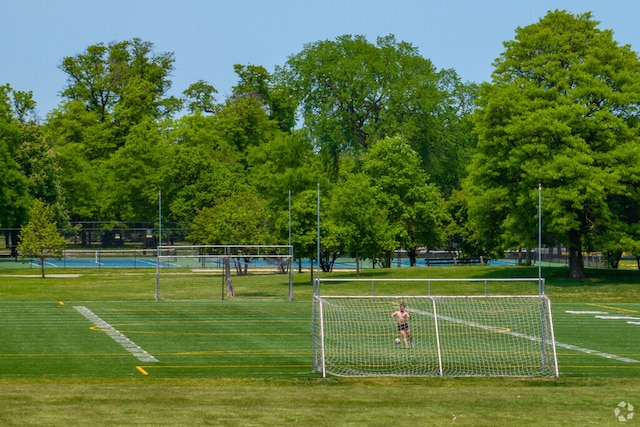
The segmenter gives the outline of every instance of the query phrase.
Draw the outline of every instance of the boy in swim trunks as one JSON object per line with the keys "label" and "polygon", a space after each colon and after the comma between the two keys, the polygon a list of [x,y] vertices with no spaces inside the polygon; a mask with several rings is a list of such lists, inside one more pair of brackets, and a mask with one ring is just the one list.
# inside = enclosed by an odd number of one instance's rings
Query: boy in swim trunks
{"label": "boy in swim trunks", "polygon": [[406,348],[413,347],[412,338],[409,325],[407,320],[411,319],[411,314],[407,311],[405,311],[405,303],[401,302],[399,306],[399,310],[394,311],[389,317],[396,317],[398,331],[400,332]]}

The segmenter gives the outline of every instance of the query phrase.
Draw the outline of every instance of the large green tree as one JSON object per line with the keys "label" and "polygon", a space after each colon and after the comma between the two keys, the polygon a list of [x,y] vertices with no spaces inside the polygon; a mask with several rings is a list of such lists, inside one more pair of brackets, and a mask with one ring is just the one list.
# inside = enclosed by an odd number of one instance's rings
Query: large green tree
{"label": "large green tree", "polygon": [[16,159],[21,143],[20,123],[16,120],[12,106],[12,88],[8,85],[0,86],[0,184],[0,207],[0,226],[4,228],[19,226],[26,217],[30,200],[28,196],[29,182]]}
{"label": "large green tree", "polygon": [[[292,198],[291,207],[291,243],[294,249],[294,255],[298,263],[299,273],[302,269],[302,259],[308,259],[315,262],[318,268],[320,263],[317,259],[317,238],[318,216],[318,193],[317,189],[308,189],[297,194]],[[313,264],[311,270],[311,284],[313,281]]]}
{"label": "large green tree", "polygon": [[[403,248],[407,250],[412,267],[416,262],[417,252],[420,247],[432,248],[440,246],[444,241],[444,228],[447,218],[447,213],[439,190],[429,179],[429,175],[422,169],[419,156],[402,137],[392,137],[378,141],[370,150],[363,162],[363,172],[368,176],[375,191],[377,201],[386,211],[395,231],[394,240]],[[390,257],[387,257],[386,264],[389,267]]]}
{"label": "large green tree", "polygon": [[[192,231],[189,238],[200,244],[248,245],[271,244],[277,243],[273,235],[272,216],[266,207],[265,201],[255,194],[248,192],[242,192],[231,196],[214,206],[201,209],[193,220]],[[227,295],[234,296],[234,292],[231,277],[230,267],[231,261],[228,257],[224,259]],[[250,260],[250,258],[242,259],[232,258],[238,274],[246,274]]]}
{"label": "large green tree", "polygon": [[63,101],[48,117],[46,125],[46,140],[55,147],[57,159],[64,172],[59,181],[69,206],[69,217],[74,221],[127,219],[133,221],[144,221],[157,216],[150,213],[156,210],[157,191],[160,187],[159,172],[163,163],[171,161],[162,150],[161,123],[182,107],[182,101],[168,94],[171,84],[169,77],[173,69],[174,58],[172,53],[156,53],[152,43],[135,38],[127,41],[92,44],[84,52],[63,58],[60,68],[67,75],[67,83],[61,93]]}
{"label": "large green tree", "polygon": [[125,139],[125,145],[102,163],[102,184],[101,217],[110,220],[118,220],[134,222],[154,222],[158,217],[158,193],[161,189],[163,165],[168,161],[167,156],[169,152],[167,141],[162,137],[157,125],[153,122],[144,122],[134,127]]}
{"label": "large green tree", "polygon": [[54,163],[41,137],[39,124],[27,118],[35,116],[35,105],[30,93],[13,90],[9,84],[0,86],[0,227],[7,229],[6,240],[12,250],[12,257],[17,255],[15,249],[18,238],[17,228],[24,224],[28,217],[28,211],[35,195],[48,197],[54,204],[60,197],[54,184],[56,176]]}
{"label": "large green tree", "polygon": [[409,43],[397,41],[394,36],[379,37],[374,45],[361,36],[343,35],[334,40],[320,41],[306,45],[302,51],[288,59],[284,72],[299,104],[303,120],[318,150],[337,177],[340,156],[355,155],[370,148],[377,140],[401,134],[421,156],[424,167],[432,172],[434,181],[448,187],[458,187],[464,158],[461,153],[472,140],[469,136],[468,125],[463,124],[474,92],[461,83],[452,70],[437,71],[429,60],[420,55],[418,49]]}
{"label": "large green tree", "polygon": [[215,205],[225,198],[239,191],[243,191],[245,179],[243,175],[243,166],[240,162],[241,155],[232,144],[220,135],[222,131],[216,117],[203,115],[199,112],[183,117],[171,123],[167,136],[168,142],[166,158],[164,159],[160,177],[165,209],[169,209],[162,215],[168,220],[176,223],[183,227],[189,227],[199,209]]}
{"label": "large green tree", "polygon": [[639,176],[640,152],[638,118],[640,103],[640,62],[629,46],[621,46],[614,42],[612,31],[600,29],[589,13],[577,15],[555,10],[549,13],[537,23],[517,29],[515,39],[505,43],[505,50],[496,61],[491,83],[484,84],[480,91],[476,121],[478,151],[471,166],[466,188],[470,193],[469,216],[476,224],[481,234],[494,248],[535,247],[537,235],[537,204],[538,184],[542,183],[544,229],[546,237],[565,244],[570,254],[570,277],[585,278],[582,253],[629,234],[630,229],[620,212],[636,197]]}
{"label": "large green tree", "polygon": [[167,94],[171,86],[170,75],[173,69],[174,57],[173,53],[155,53],[153,43],[136,38],[127,41],[113,42],[108,45],[101,43],[89,46],[83,53],[63,58],[60,68],[67,76],[67,86],[61,93],[64,98],[70,101],[75,100],[82,102],[87,110],[97,113],[100,122],[111,121],[125,127],[140,121],[142,116],[150,116],[154,118],[166,117],[181,108],[181,103],[178,99]]}
{"label": "large green tree", "polygon": [[277,123],[279,128],[283,131],[290,131],[295,125],[295,115],[297,106],[295,100],[291,95],[289,86],[284,78],[278,74],[273,76],[263,66],[235,64],[234,69],[239,78],[238,84],[233,87],[234,96],[248,96],[256,98],[262,103],[266,110],[270,119]]}
{"label": "large green tree", "polygon": [[385,254],[395,249],[397,244],[393,221],[390,220],[386,206],[380,203],[377,193],[378,189],[373,187],[368,177],[361,173],[345,175],[332,191],[329,205],[326,209],[328,220],[331,225],[330,230],[335,241],[339,242],[343,251],[354,257],[356,261],[356,272],[359,276],[361,259],[369,259],[373,261],[383,258]]}

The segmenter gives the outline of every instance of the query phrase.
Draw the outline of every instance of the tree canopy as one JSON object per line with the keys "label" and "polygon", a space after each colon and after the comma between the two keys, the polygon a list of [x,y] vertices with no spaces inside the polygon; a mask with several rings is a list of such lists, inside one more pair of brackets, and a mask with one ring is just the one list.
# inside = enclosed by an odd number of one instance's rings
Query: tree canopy
{"label": "tree canopy", "polygon": [[336,175],[340,157],[365,152],[378,140],[401,134],[421,157],[424,167],[433,171],[434,181],[457,187],[464,166],[456,161],[466,156],[460,154],[469,146],[469,140],[460,132],[473,90],[464,86],[452,70],[437,71],[431,61],[421,56],[417,48],[406,42],[400,42],[392,35],[378,38],[375,45],[362,36],[343,35],[333,40],[320,41],[306,45],[300,53],[291,56],[284,69],[288,84],[300,107],[301,114],[312,140],[332,172]]}
{"label": "tree canopy", "polygon": [[[495,62],[491,81],[479,85],[461,81],[455,70],[439,70],[411,44],[387,34],[372,41],[356,34],[310,43],[272,70],[256,64],[233,64],[238,81],[223,99],[213,85],[201,78],[183,90],[181,98],[170,95],[175,59],[173,52],[157,52],[152,42],[136,39],[95,44],[80,53],[63,58],[59,68],[67,75],[60,105],[40,123],[31,93],[0,87],[0,227],[13,230],[25,227],[38,199],[51,208],[59,228],[70,222],[137,223],[151,229],[159,218],[183,230],[191,244],[293,244],[296,259],[309,258],[326,270],[344,253],[388,267],[397,250],[405,250],[414,266],[421,251],[444,247],[476,256],[499,257],[504,251],[536,248],[538,185],[543,187],[543,232],[545,244],[566,246],[571,256],[570,275],[584,277],[583,252],[599,249],[614,267],[624,252],[640,256],[640,119],[640,61],[631,47],[617,45],[610,30],[601,30],[588,12],[579,16],[555,10],[535,23],[518,29]],[[318,184],[322,190],[321,250],[318,258]]]}
{"label": "tree canopy", "polygon": [[537,224],[537,186],[542,183],[544,230],[548,244],[561,243],[570,250],[570,273],[573,278],[585,277],[582,252],[618,241],[625,236],[637,240],[621,209],[634,200],[639,177],[637,173],[640,151],[638,125],[640,101],[640,63],[636,54],[627,46],[620,46],[613,40],[611,31],[600,30],[590,14],[574,15],[561,11],[552,11],[537,23],[518,29],[515,40],[505,43],[505,50],[497,60],[491,83],[482,84],[475,119],[478,142],[477,153],[470,166],[466,188],[471,193],[470,214],[485,240],[501,248],[535,247]]}

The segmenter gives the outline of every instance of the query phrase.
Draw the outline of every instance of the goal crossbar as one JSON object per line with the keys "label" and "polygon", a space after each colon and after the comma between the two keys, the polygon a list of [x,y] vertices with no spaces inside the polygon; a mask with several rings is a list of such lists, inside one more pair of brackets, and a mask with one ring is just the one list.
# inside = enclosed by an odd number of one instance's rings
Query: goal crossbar
{"label": "goal crossbar", "polygon": [[[550,301],[545,295],[503,296],[316,296],[314,298],[314,368],[319,373],[341,376],[558,376],[558,369]],[[411,315],[409,323],[413,347],[408,348],[393,341],[400,336],[390,315],[401,301]]]}
{"label": "goal crossbar", "polygon": [[376,289],[376,284],[389,283],[425,283],[427,296],[432,295],[432,285],[439,283],[472,283],[483,284],[484,295],[489,294],[489,285],[499,283],[529,283],[538,285],[536,291],[538,295],[545,295],[545,278],[535,278],[526,277],[522,278],[316,278],[314,281],[314,295],[322,295],[322,283],[371,283],[371,295],[375,295]]}

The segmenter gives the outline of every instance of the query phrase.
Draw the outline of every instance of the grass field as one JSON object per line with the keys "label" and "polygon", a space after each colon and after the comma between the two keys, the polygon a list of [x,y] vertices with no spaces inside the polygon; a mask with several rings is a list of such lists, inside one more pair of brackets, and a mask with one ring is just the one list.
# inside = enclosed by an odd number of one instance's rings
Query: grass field
{"label": "grass field", "polygon": [[[566,268],[546,268],[546,292],[552,301],[560,374],[560,378],[322,378],[312,370],[311,313],[312,288],[309,273],[295,274],[295,302],[287,302],[287,282],[269,275],[234,279],[237,298],[221,300],[221,278],[176,274],[169,283],[180,284],[175,300],[154,302],[155,272],[135,270],[49,270],[46,280],[31,276],[31,270],[0,270],[0,425],[15,425],[385,425],[395,421],[424,425],[633,425],[640,422],[640,415],[622,424],[613,411],[623,400],[640,408],[640,275],[638,271],[589,270],[591,279],[574,282],[565,278]],[[536,268],[462,266],[366,271],[364,277],[536,277]],[[351,285],[336,283],[323,289],[331,293],[371,294],[371,284]],[[444,294],[476,293],[471,284],[440,284],[437,291]],[[421,294],[420,284],[403,284],[402,294]],[[349,277],[353,273],[335,273],[332,277]]]}

